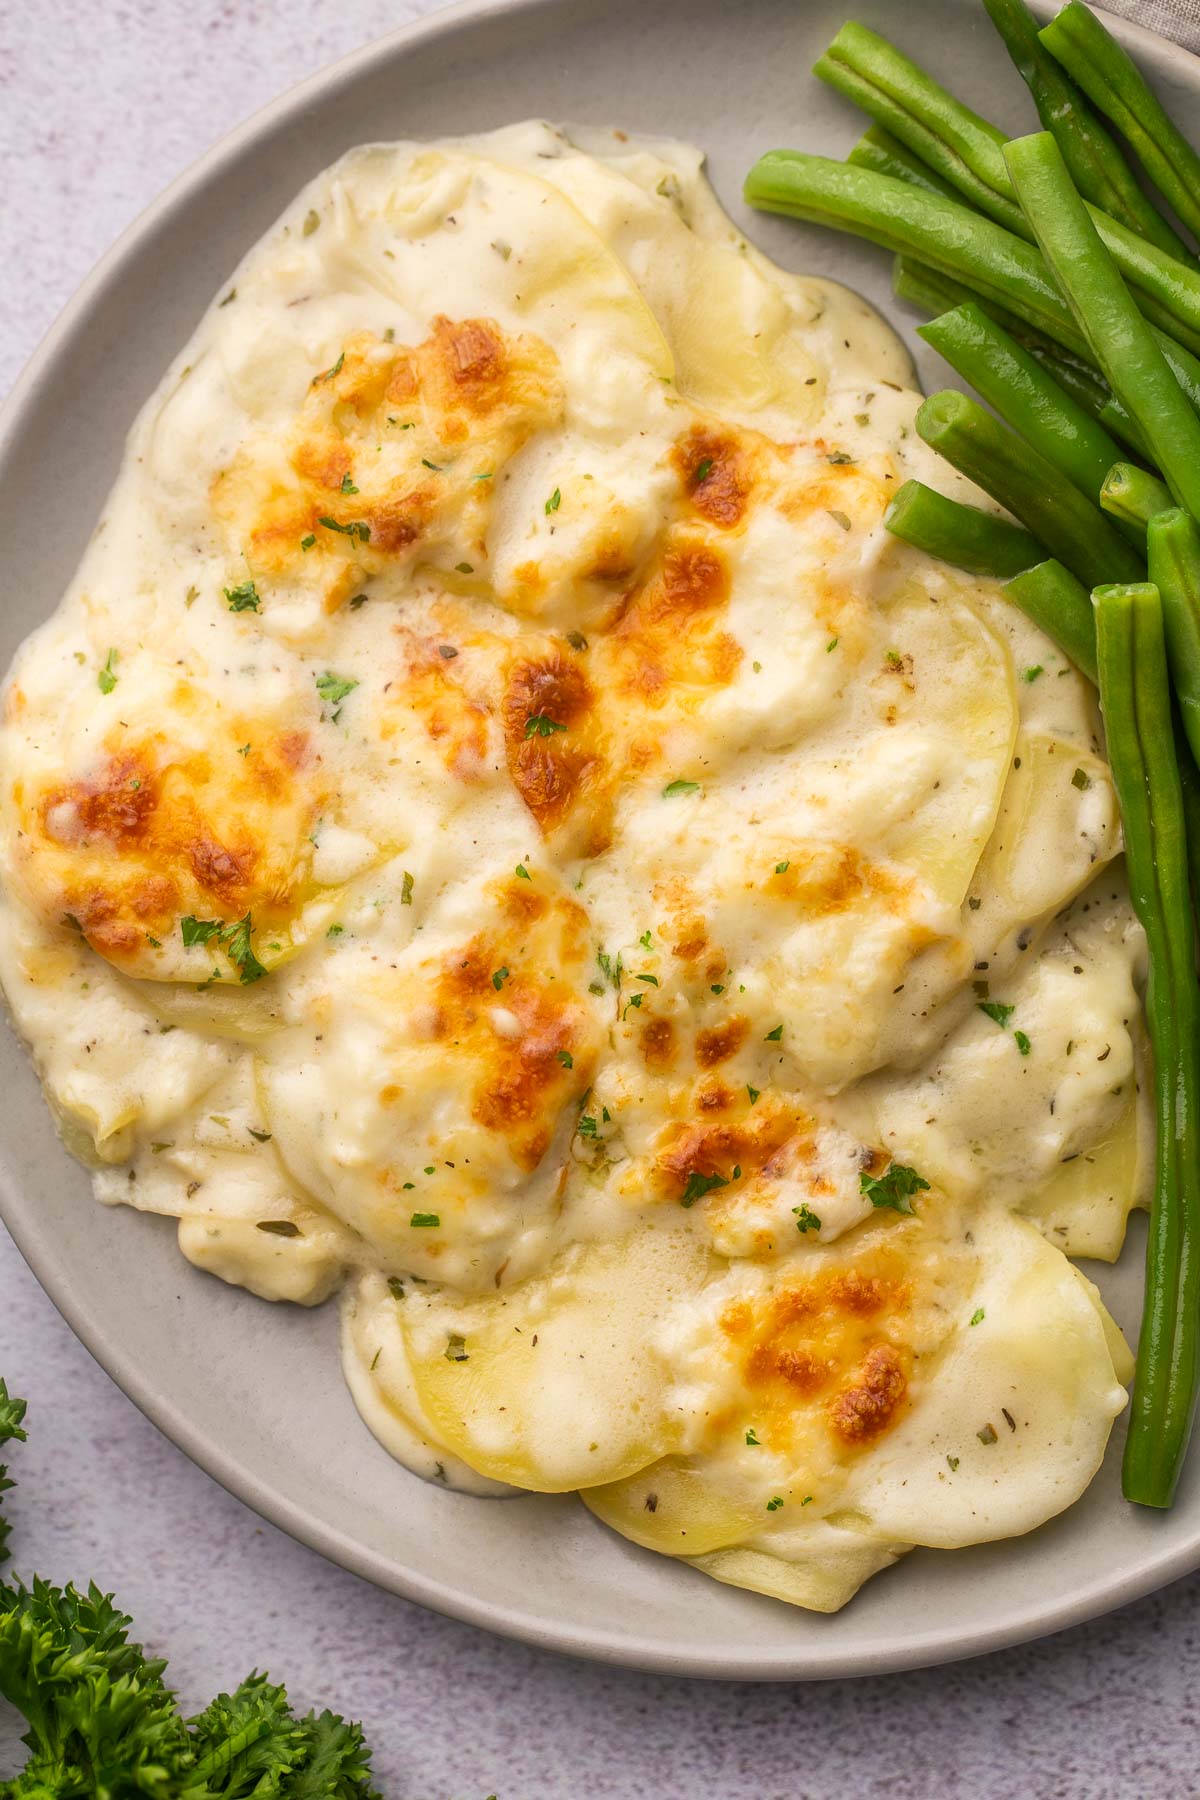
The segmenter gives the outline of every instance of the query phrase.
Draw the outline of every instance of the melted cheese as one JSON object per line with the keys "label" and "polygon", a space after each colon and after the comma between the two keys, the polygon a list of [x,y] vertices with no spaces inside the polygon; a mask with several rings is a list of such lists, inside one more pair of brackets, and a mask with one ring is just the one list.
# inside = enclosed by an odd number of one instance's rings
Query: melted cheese
{"label": "melted cheese", "polygon": [[[95,1166],[99,1197],[176,1217],[185,1256],[260,1295],[315,1305],[341,1285],[346,1376],[369,1427],[413,1469],[475,1492],[573,1490],[625,1536],[735,1583],[828,1611],[915,1542],[946,1548],[1025,1530],[1069,1504],[1096,1470],[1129,1371],[1123,1343],[1063,1251],[1113,1256],[1146,1180],[1140,940],[1122,888],[1116,808],[1090,690],[1001,595],[903,547],[881,523],[898,481],[932,471],[901,346],[855,296],[771,266],[723,216],[687,148],[526,124],[469,142],[357,149],[308,187],[225,287],[134,428],[126,463],[71,591],[15,659],[0,727],[0,977],[69,1146]],[[872,1203],[891,1162],[920,1172],[909,1215]]]}

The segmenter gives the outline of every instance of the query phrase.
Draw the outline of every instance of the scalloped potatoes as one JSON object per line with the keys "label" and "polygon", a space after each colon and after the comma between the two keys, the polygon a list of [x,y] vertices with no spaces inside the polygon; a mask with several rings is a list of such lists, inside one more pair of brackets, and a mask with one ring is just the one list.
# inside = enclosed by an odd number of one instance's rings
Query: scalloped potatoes
{"label": "scalloped potatoes", "polygon": [[70,1148],[94,1165],[99,1196],[174,1216],[190,1260],[263,1296],[316,1304],[341,1285],[346,1376],[368,1425],[410,1467],[480,1493],[577,1490],[606,1525],[721,1580],[829,1611],[915,1543],[949,1548],[1028,1530],[1072,1502],[1097,1468],[1130,1371],[1124,1342],[1067,1254],[1114,1255],[1145,1182],[1139,939],[1122,886],[1115,805],[1092,695],[1055,649],[991,590],[913,554],[881,527],[895,484],[924,465],[904,353],[853,295],[776,269],[739,238],[683,147],[525,124],[471,142],[359,149],[312,184],[239,270],[141,416],[104,518],[64,604],[20,651],[5,690],[0,786],[0,978]]}

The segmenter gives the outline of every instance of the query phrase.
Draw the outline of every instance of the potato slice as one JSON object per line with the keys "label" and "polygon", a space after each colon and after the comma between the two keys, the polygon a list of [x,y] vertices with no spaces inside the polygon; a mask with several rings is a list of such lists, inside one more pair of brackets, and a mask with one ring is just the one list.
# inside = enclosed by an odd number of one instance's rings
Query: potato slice
{"label": "potato slice", "polygon": [[885,654],[885,668],[878,680],[889,696],[889,728],[903,733],[910,723],[928,743],[925,761],[930,776],[924,788],[914,790],[911,806],[883,826],[882,845],[888,855],[921,875],[942,902],[961,906],[1000,809],[1017,733],[1018,713],[1011,657],[1000,637],[964,600],[934,602],[925,594],[908,588],[884,616],[893,642]]}
{"label": "potato slice", "polygon": [[1086,748],[1044,733],[1020,732],[992,833],[980,861],[973,887],[979,891],[978,929],[995,941],[1015,925],[1034,922],[1065,905],[1119,849],[1119,823],[1109,766]]}
{"label": "potato slice", "polygon": [[1023,1201],[1020,1211],[1068,1256],[1093,1258],[1112,1263],[1120,1255],[1130,1211],[1142,1202],[1149,1170],[1140,1142],[1137,1099],[1131,1090],[1128,1102],[1111,1128],[1097,1143],[1066,1161]]}
{"label": "potato slice", "polygon": [[700,1287],[709,1269],[709,1253],[691,1229],[672,1225],[566,1251],[546,1276],[465,1306],[410,1296],[401,1311],[409,1363],[421,1408],[441,1441],[478,1473],[534,1491],[566,1491],[627,1476],[670,1451],[678,1433],[666,1405],[670,1371],[652,1342],[655,1328],[676,1301]]}

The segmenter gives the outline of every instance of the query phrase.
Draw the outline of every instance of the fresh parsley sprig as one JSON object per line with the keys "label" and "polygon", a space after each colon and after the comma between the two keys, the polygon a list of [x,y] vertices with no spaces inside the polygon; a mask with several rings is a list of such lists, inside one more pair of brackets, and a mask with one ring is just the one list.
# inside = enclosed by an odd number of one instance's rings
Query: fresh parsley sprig
{"label": "fresh parsley sprig", "polygon": [[[23,1800],[93,1800],[96,1795],[146,1800],[345,1800],[382,1800],[371,1779],[370,1754],[358,1725],[328,1711],[295,1717],[284,1688],[255,1671],[231,1694],[221,1693],[197,1716],[185,1719],[165,1678],[166,1664],[130,1641],[131,1619],[92,1583],[84,1593],[70,1584],[60,1589],[35,1576],[31,1585],[0,1583],[0,1692],[27,1720],[25,1768],[10,1781],[0,1781],[0,1794]],[[0,1379],[0,1443],[23,1438],[24,1402],[11,1397]]]}

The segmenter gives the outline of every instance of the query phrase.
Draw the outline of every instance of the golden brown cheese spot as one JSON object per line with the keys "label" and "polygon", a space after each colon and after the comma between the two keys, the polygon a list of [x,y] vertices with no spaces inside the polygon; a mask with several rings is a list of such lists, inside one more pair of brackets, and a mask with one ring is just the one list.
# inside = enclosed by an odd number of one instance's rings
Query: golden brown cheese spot
{"label": "golden brown cheese spot", "polygon": [[911,1308],[910,1286],[895,1260],[868,1249],[864,1255],[873,1266],[826,1270],[808,1279],[797,1275],[769,1293],[728,1304],[719,1323],[756,1411],[764,1441],[786,1447],[805,1423],[803,1402],[817,1402],[828,1430],[843,1449],[854,1450],[877,1438],[898,1418],[908,1391],[911,1353],[903,1339]]}
{"label": "golden brown cheese spot", "polygon": [[477,662],[461,654],[467,647],[498,658],[506,652],[501,640],[477,633],[468,638],[448,624],[445,635],[434,637],[404,629],[400,633],[404,669],[385,689],[385,715],[379,730],[385,742],[394,737],[404,714],[417,718],[447,770],[463,783],[479,782],[492,767],[492,696],[478,685]]}
{"label": "golden brown cheese spot", "polygon": [[672,701],[683,710],[694,710],[704,690],[731,683],[744,653],[733,637],[719,627],[719,619],[729,600],[730,586],[728,567],[719,549],[703,539],[678,535],[665,552],[655,573],[628,597],[611,633],[596,645],[596,657],[605,671],[604,686],[655,711]]}
{"label": "golden brown cheese spot", "polygon": [[[317,760],[304,733],[267,731],[255,720],[236,719],[202,751],[176,747],[159,732],[112,748],[94,770],[23,799],[22,873],[44,917],[74,917],[93,948],[133,974],[170,974],[157,964],[155,939],[177,945],[181,915],[232,920],[251,912],[258,929],[286,929],[306,894],[312,852],[308,840],[324,797]],[[204,697],[183,686],[175,697],[182,716],[204,705]]]}
{"label": "golden brown cheese spot", "polygon": [[741,523],[746,513],[753,485],[752,458],[746,441],[726,427],[696,425],[675,447],[672,458],[692,504],[709,522],[723,529],[730,529]]}
{"label": "golden brown cheese spot", "polygon": [[354,587],[397,562],[421,553],[453,563],[486,555],[486,528],[494,482],[506,462],[534,432],[560,417],[563,402],[557,360],[549,345],[529,335],[510,336],[491,320],[437,317],[430,336],[416,347],[391,346],[365,331],[348,338],[334,367],[313,377],[287,441],[251,440],[213,484],[213,506],[228,528],[232,548],[257,575],[296,578],[321,584],[327,609],[334,610]]}
{"label": "golden brown cheese spot", "polygon": [[589,1008],[570,977],[580,972],[588,928],[586,914],[573,901],[559,896],[531,912],[514,884],[501,898],[510,921],[502,931],[482,931],[460,949],[444,957],[434,978],[424,1034],[472,1070],[471,1116],[478,1124],[506,1139],[516,1164],[529,1172],[547,1152],[561,1108],[578,1097],[592,1080],[598,1049],[598,1031]]}
{"label": "golden brown cheese spot", "polygon": [[736,1015],[715,1026],[703,1028],[696,1033],[695,1052],[697,1062],[701,1068],[710,1068],[726,1061],[735,1055],[747,1038],[749,1031],[749,1021],[743,1017]]}
{"label": "golden brown cheese spot", "polygon": [[674,1025],[667,1017],[648,1018],[640,1027],[639,1038],[641,1052],[648,1069],[654,1073],[665,1073],[673,1066],[676,1056],[676,1037]]}
{"label": "golden brown cheese spot", "polygon": [[580,820],[583,854],[595,854],[610,842],[611,796],[599,714],[594,693],[580,657],[564,644],[527,638],[509,666],[501,707],[508,766],[513,783],[545,837],[560,828],[581,800],[589,801]]}
{"label": "golden brown cheese spot", "polygon": [[883,866],[869,861],[855,846],[813,840],[788,848],[788,854],[780,857],[767,881],[767,893],[795,905],[807,918],[834,916],[869,901],[882,901],[890,912],[904,911],[911,884],[898,878]]}
{"label": "golden brown cheese spot", "polygon": [[719,1176],[726,1182],[737,1180],[736,1169],[743,1178],[762,1167],[773,1153],[796,1133],[798,1120],[792,1111],[763,1104],[742,1118],[706,1117],[702,1115],[723,1113],[733,1106],[735,1096],[724,1084],[701,1084],[694,1099],[700,1118],[668,1126],[654,1157],[654,1178],[661,1192],[678,1199],[686,1190],[691,1175]]}
{"label": "golden brown cheese spot", "polygon": [[892,1423],[905,1397],[908,1386],[908,1373],[902,1353],[890,1344],[876,1344],[864,1357],[851,1381],[830,1401],[829,1412],[834,1431],[848,1444],[859,1444],[878,1436]]}

